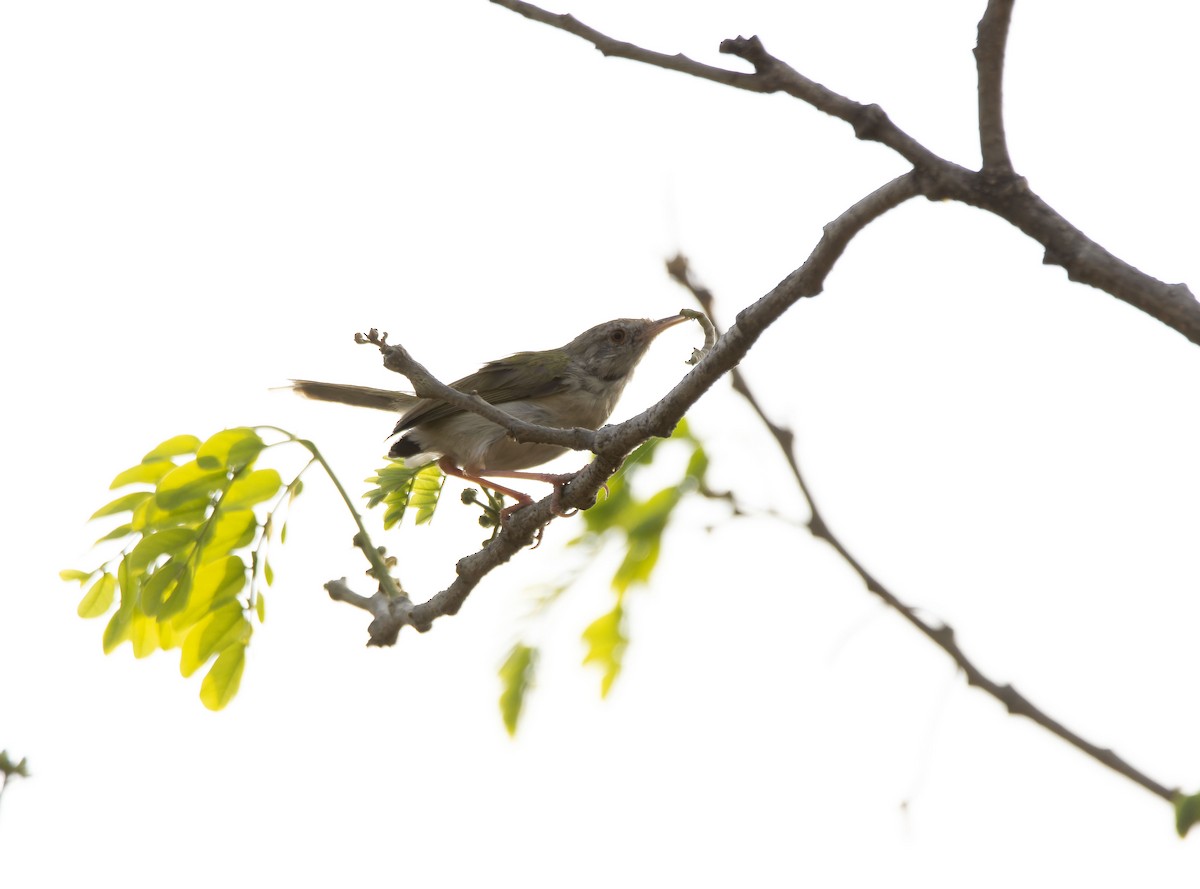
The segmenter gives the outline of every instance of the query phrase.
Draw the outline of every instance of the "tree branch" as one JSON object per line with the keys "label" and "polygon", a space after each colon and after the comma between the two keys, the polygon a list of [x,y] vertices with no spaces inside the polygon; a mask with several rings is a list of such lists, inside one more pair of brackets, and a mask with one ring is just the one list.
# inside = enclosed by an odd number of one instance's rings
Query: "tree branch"
{"label": "tree branch", "polygon": [[[1024,716],[1088,755],[1169,802],[1173,802],[1178,791],[1168,788],[1136,769],[1110,749],[1099,747],[1070,730],[1036,706],[1011,685],[1002,685],[987,677],[967,656],[958,645],[953,628],[944,623],[934,625],[922,619],[915,609],[902,601],[869,572],[849,551],[824,520],[801,471],[794,447],[794,433],[772,421],[736,366],[730,373],[733,389],[743,396],[776,440],[810,511],[809,529],[813,535],[829,544],[860,578],[867,588],[944,651],[966,675],[968,684],[981,689],[1002,703],[1010,714]],[[667,262],[667,269],[672,278],[689,290],[711,318],[713,314],[713,297],[710,291],[695,280],[685,256],[679,255]]]}
{"label": "tree branch", "polygon": [[978,26],[978,40],[974,51],[978,73],[979,128],[983,173],[1003,177],[1012,176],[1013,169],[1008,150],[1003,120],[1002,95],[1003,68],[1014,0],[990,0]]}
{"label": "tree branch", "polygon": [[[420,605],[394,600],[383,602],[353,593],[342,579],[325,585],[331,596],[373,613],[369,645],[394,645],[400,628],[407,624],[424,633],[438,618],[456,613],[481,580],[531,542],[557,514],[556,510],[585,509],[593,505],[599,491],[638,445],[654,436],[667,437],[689,409],[714,383],[737,365],[768,326],[799,299],[820,293],[827,275],[852,238],[870,222],[918,193],[913,174],[905,174],[875,190],[825,226],[823,235],[804,264],[763,297],[739,313],[736,323],[724,333],[674,388],[656,404],[620,424],[605,426],[594,433],[594,459],[567,484],[556,504],[553,495],[514,512],[503,525],[499,534],[479,551],[458,561],[455,581]],[[493,413],[480,407],[474,399],[441,384],[411,359],[402,347],[386,344],[386,336],[362,337],[361,341],[378,344],[386,358],[404,373],[423,396],[442,397],[451,403],[480,414],[513,432],[518,421],[500,410]]]}
{"label": "tree branch", "polygon": [[736,88],[761,93],[784,92],[852,125],[857,138],[887,145],[914,166],[920,193],[933,200],[954,199],[1001,216],[1045,247],[1044,263],[1063,266],[1072,281],[1089,284],[1123,300],[1200,345],[1200,305],[1185,284],[1167,284],[1120,260],[1086,236],[1032,191],[1024,179],[1013,173],[1004,138],[1001,111],[1001,78],[1012,0],[991,0],[978,29],[977,63],[979,70],[980,135],[984,167],[977,173],[936,155],[893,123],[880,106],[860,104],[805,77],[767,52],[758,37],[727,39],[720,44],[721,51],[744,59],[756,68],[753,75],[707,66],[681,55],[666,55],[609,37],[567,15],[555,15],[522,0],[490,0],[521,15],[579,36],[605,53],[680,72]]}

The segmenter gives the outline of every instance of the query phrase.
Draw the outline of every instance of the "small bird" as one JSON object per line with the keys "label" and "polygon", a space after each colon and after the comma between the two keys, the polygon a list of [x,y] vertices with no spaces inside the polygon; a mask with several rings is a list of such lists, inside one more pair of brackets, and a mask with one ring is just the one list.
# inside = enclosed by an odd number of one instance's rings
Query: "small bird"
{"label": "small bird", "polygon": [[[590,328],[560,348],[519,353],[486,363],[479,370],[450,384],[452,388],[478,396],[520,419],[534,424],[562,428],[581,427],[596,430],[608,419],[632,373],[655,337],[664,330],[688,319],[682,314],[660,319],[615,319]],[[293,380],[292,389],[309,398],[402,413],[391,435],[404,434],[390,447],[389,456],[404,458],[410,466],[438,460],[439,468],[444,472],[517,499],[507,512],[533,502],[531,496],[496,483],[487,477],[529,479],[551,483],[557,496],[570,476],[522,471],[546,462],[569,450],[557,445],[513,441],[504,428],[480,416],[434,399],[419,398],[409,393],[360,386]]]}

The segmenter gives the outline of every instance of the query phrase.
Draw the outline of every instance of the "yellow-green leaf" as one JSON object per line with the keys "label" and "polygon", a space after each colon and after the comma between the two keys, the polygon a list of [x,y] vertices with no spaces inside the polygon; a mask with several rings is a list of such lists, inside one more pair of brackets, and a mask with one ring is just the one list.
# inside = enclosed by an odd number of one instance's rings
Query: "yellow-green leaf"
{"label": "yellow-green leaf", "polygon": [[261,591],[262,590],[257,590],[255,598],[255,608],[258,619],[261,624],[265,622],[265,600]]}
{"label": "yellow-green leaf", "polygon": [[191,592],[193,606],[198,609],[210,610],[235,597],[244,588],[246,580],[246,566],[241,556],[231,555],[222,559],[206,563],[196,571]]}
{"label": "yellow-green leaf", "polygon": [[160,624],[153,618],[142,614],[134,614],[130,625],[130,639],[135,657],[140,659],[148,656],[158,650],[160,646],[158,629]]}
{"label": "yellow-green leaf", "polygon": [[583,660],[583,664],[596,664],[603,672],[601,682],[601,696],[606,697],[620,671],[624,652],[628,644],[623,628],[623,607],[619,600],[612,610],[594,621],[584,630],[582,637],[588,648]]}
{"label": "yellow-green leaf", "polygon": [[210,710],[221,710],[236,695],[244,669],[245,651],[245,644],[234,644],[224,649],[218,657],[202,682],[200,696],[202,703]]}
{"label": "yellow-green leaf", "polygon": [[188,631],[181,655],[180,669],[183,676],[189,676],[215,653],[232,644],[248,641],[252,627],[244,617],[241,606],[237,601],[231,601],[219,607],[197,623]]}
{"label": "yellow-green leaf", "polygon": [[171,528],[155,532],[142,537],[130,554],[130,569],[136,573],[142,572],[162,555],[180,555],[190,550],[196,541],[196,532],[186,528]]}
{"label": "yellow-green leaf", "polygon": [[133,533],[133,527],[131,523],[126,523],[116,527],[96,540],[94,544],[99,544],[111,540],[121,539]]}
{"label": "yellow-green leaf", "polygon": [[103,650],[107,655],[114,650],[123,642],[129,638],[131,624],[134,613],[133,605],[123,602],[121,607],[116,611],[106,626],[103,636]]}
{"label": "yellow-green leaf", "polygon": [[117,475],[110,485],[110,489],[115,489],[130,484],[142,483],[147,484],[157,484],[165,474],[175,468],[175,464],[169,460],[156,460],[151,462],[144,462],[125,470]]}
{"label": "yellow-green leaf", "polygon": [[223,501],[221,510],[212,518],[212,524],[204,541],[205,559],[214,559],[222,557],[226,554],[249,544],[253,537],[258,522],[252,509],[225,510]]}
{"label": "yellow-green leaf", "polygon": [[223,430],[213,435],[200,446],[196,453],[196,462],[202,468],[209,471],[216,470],[236,469],[252,462],[258,455],[265,444],[255,431],[247,426]]}
{"label": "yellow-green leaf", "polygon": [[116,586],[116,579],[114,575],[106,572],[91,585],[78,605],[77,612],[81,618],[92,618],[101,616],[107,612],[113,603]]}
{"label": "yellow-green leaf", "polygon": [[94,573],[75,569],[64,569],[59,572],[60,579],[64,581],[77,581],[82,584],[88,580]]}
{"label": "yellow-green leaf", "polygon": [[155,493],[155,503],[161,509],[173,511],[185,505],[190,507],[194,502],[207,500],[217,492],[224,490],[228,481],[224,468],[210,469],[202,468],[199,463],[192,461],[177,467],[166,474],[159,483]]}
{"label": "yellow-green leaf", "polygon": [[523,708],[526,692],[532,687],[536,668],[537,650],[522,643],[517,643],[511,650],[499,670],[502,687],[499,703],[504,724],[510,736],[515,735]]}
{"label": "yellow-green leaf", "polygon": [[177,456],[195,453],[196,449],[200,446],[200,439],[195,436],[186,434],[172,437],[161,443],[143,457],[143,462],[150,463]]}
{"label": "yellow-green leaf", "polygon": [[92,514],[89,521],[106,516],[133,510],[150,497],[151,493],[147,491],[138,491],[123,495],[111,501]]}
{"label": "yellow-green leaf", "polygon": [[283,485],[279,472],[272,468],[257,470],[235,478],[226,491],[221,501],[222,509],[235,509],[249,507],[273,497]]}

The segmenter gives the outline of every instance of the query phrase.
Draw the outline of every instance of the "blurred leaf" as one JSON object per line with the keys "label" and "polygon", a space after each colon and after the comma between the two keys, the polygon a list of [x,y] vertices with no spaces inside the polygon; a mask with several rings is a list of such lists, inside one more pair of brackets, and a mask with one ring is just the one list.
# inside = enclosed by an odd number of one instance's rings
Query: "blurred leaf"
{"label": "blurred leaf", "polygon": [[151,492],[145,491],[139,491],[123,495],[111,501],[92,514],[88,520],[92,520],[126,511],[132,511],[151,496]]}
{"label": "blurred leaf", "polygon": [[186,588],[182,597],[176,596],[181,585],[190,585],[190,573],[187,559],[173,557],[151,572],[143,579],[139,601],[140,609],[145,615],[163,619],[183,609],[186,604]]}
{"label": "blurred leaf", "polygon": [[123,601],[121,606],[113,615],[106,627],[103,636],[103,650],[107,655],[129,638],[130,627],[134,613],[133,603],[127,604]]}
{"label": "blurred leaf", "polygon": [[594,664],[602,670],[601,689],[601,696],[606,697],[621,669],[623,656],[628,643],[623,627],[624,613],[621,601],[619,599],[612,610],[594,621],[583,632],[582,637],[587,646],[587,652],[583,660],[584,664]]}
{"label": "blurred leaf", "polygon": [[142,659],[159,650],[160,644],[157,620],[144,614],[134,613],[130,628],[130,638],[135,658]]}
{"label": "blurred leaf", "polygon": [[265,582],[269,586],[273,585],[274,577],[274,573],[269,561],[264,561],[263,570],[263,574]]}
{"label": "blurred leaf", "polygon": [[116,527],[95,541],[95,545],[101,543],[111,540],[121,539],[133,533],[133,528],[131,523],[127,523]]}
{"label": "blurred leaf", "polygon": [[228,481],[224,468],[210,469],[203,468],[198,462],[193,461],[181,465],[166,474],[159,483],[155,493],[155,504],[163,510],[174,511],[183,506],[190,506],[196,501],[208,501],[216,492],[223,491]]}
{"label": "blurred leaf", "polygon": [[64,569],[59,572],[60,579],[64,581],[77,581],[82,584],[88,580],[94,573],[75,569]]}
{"label": "blurred leaf", "polygon": [[253,511],[249,509],[226,510],[222,500],[221,509],[210,518],[210,525],[203,539],[204,552],[203,561],[207,561],[220,558],[236,549],[246,546],[252,541],[257,527],[257,520]]}
{"label": "blurred leaf", "polygon": [[0,752],[0,772],[8,777],[17,776],[25,778],[29,777],[27,758],[22,758],[19,763],[14,764],[8,754],[7,749]]}
{"label": "blurred leaf", "polygon": [[635,583],[648,584],[661,552],[661,537],[656,536],[642,539],[630,539],[626,552],[612,579],[612,587],[619,593],[625,593]]}
{"label": "blurred leaf", "polygon": [[134,466],[118,474],[111,483],[110,489],[115,489],[130,484],[140,483],[157,484],[165,474],[175,468],[175,464],[169,460],[158,460],[150,462],[144,462]]}
{"label": "blurred leaf", "polygon": [[157,559],[163,555],[177,556],[190,551],[196,542],[197,534],[193,529],[183,528],[170,528],[143,536],[130,553],[130,569],[137,573],[142,573]]}
{"label": "blurred leaf", "polygon": [[205,520],[210,505],[207,497],[193,501],[179,508],[165,509],[159,506],[153,496],[146,500],[134,511],[131,523],[132,530],[136,532],[146,532],[175,527],[195,527]]}
{"label": "blurred leaf", "polygon": [[210,710],[221,710],[237,693],[244,668],[246,646],[242,644],[234,644],[223,650],[202,682],[200,697],[203,704]]}
{"label": "blurred leaf", "polygon": [[515,735],[523,708],[526,692],[533,684],[536,667],[537,655],[536,649],[519,642],[511,650],[500,668],[499,673],[502,684],[502,691],[499,702],[503,720],[510,737]]}
{"label": "blurred leaf", "polygon": [[1187,795],[1177,793],[1173,800],[1176,818],[1176,829],[1179,837],[1185,837],[1193,825],[1200,821],[1200,793]]}
{"label": "blurred leaf", "polygon": [[81,618],[93,618],[101,616],[107,612],[113,603],[116,586],[116,579],[112,574],[105,572],[90,587],[78,605],[77,612]]}
{"label": "blurred leaf", "polygon": [[148,463],[155,462],[172,457],[193,454],[200,445],[200,439],[192,435],[177,435],[161,443],[143,457],[143,462]]}
{"label": "blurred leaf", "polygon": [[226,491],[221,501],[221,508],[230,510],[249,507],[273,497],[283,485],[279,472],[272,468],[256,470],[248,474],[235,478]]}
{"label": "blurred leaf", "polygon": [[181,675],[189,676],[213,655],[231,644],[248,641],[251,626],[244,617],[241,605],[234,600],[219,606],[206,617],[195,624],[188,632],[184,642],[180,665]]}
{"label": "blurred leaf", "polygon": [[213,435],[200,446],[196,452],[196,462],[199,467],[208,471],[238,469],[252,462],[266,445],[256,431],[248,427],[239,427],[224,430]]}
{"label": "blurred leaf", "polygon": [[265,600],[261,590],[256,592],[255,601],[255,610],[260,624],[265,623]]}
{"label": "blurred leaf", "polygon": [[206,563],[196,571],[191,593],[194,606],[205,611],[212,610],[235,598],[246,585],[246,565],[239,555],[230,555],[216,561]]}

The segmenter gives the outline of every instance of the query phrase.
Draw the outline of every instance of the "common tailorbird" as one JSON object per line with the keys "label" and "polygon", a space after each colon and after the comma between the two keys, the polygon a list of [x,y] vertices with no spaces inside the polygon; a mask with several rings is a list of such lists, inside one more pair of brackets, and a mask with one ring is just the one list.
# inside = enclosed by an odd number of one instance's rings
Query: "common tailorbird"
{"label": "common tailorbird", "polygon": [[[682,314],[660,319],[617,319],[592,327],[560,348],[519,353],[487,363],[477,371],[450,384],[452,388],[477,395],[523,421],[550,427],[598,429],[609,417],[633,371],[655,337],[665,329],[688,319]],[[435,399],[420,398],[408,393],[360,386],[293,380],[293,389],[310,398],[402,413],[391,434],[404,434],[390,447],[389,456],[405,458],[410,466],[437,460],[440,470],[515,498],[517,508],[533,502],[531,496],[498,484],[486,477],[530,479],[552,483],[557,495],[568,476],[524,471],[567,452],[564,446],[514,441],[504,428],[476,414]]]}

